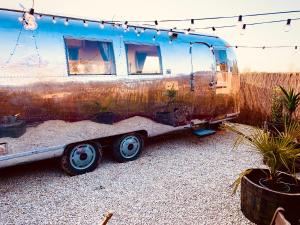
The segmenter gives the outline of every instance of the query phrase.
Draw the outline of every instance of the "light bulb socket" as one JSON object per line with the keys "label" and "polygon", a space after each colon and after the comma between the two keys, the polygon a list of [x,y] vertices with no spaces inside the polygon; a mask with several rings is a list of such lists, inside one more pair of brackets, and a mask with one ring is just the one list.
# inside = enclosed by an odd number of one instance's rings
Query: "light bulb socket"
{"label": "light bulb socket", "polygon": [[34,15],[34,9],[32,7],[29,11],[30,16],[31,15]]}
{"label": "light bulb socket", "polygon": [[158,25],[158,21],[156,19],[154,22],[156,26]]}
{"label": "light bulb socket", "polygon": [[287,19],[287,21],[286,25],[291,25],[291,19]]}
{"label": "light bulb socket", "polygon": [[212,27],[212,31],[216,31],[216,28],[214,27]]}
{"label": "light bulb socket", "polygon": [[195,19],[191,19],[191,24],[193,25],[195,21],[193,20]]}
{"label": "light bulb socket", "polygon": [[239,15],[238,18],[238,22],[242,22],[242,15]]}
{"label": "light bulb socket", "polygon": [[246,24],[243,24],[242,29],[245,30],[246,28]]}

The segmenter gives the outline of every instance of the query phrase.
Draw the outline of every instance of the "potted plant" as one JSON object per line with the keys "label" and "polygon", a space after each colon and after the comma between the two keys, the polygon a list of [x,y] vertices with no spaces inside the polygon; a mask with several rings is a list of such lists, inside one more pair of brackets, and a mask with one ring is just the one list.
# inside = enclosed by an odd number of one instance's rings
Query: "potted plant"
{"label": "potted plant", "polygon": [[16,114],[16,115],[0,117],[0,138],[3,137],[19,138],[21,136],[26,132],[26,125],[25,121],[19,118],[20,114]]}
{"label": "potted plant", "polygon": [[95,113],[95,118],[96,122],[106,124],[113,124],[115,119],[115,114],[113,112],[109,111],[109,106],[111,105],[111,101],[110,100],[106,106],[100,106],[102,105],[98,102],[94,103],[96,104],[96,108],[98,108],[96,115]]}
{"label": "potted plant", "polygon": [[173,85],[170,89],[167,89],[166,93],[167,101],[166,106],[165,106],[163,111],[156,112],[155,119],[158,122],[164,124],[173,126],[177,126],[177,122],[175,116],[176,113],[178,113],[179,108],[174,107],[174,104],[176,100],[177,94],[177,89],[176,91]]}
{"label": "potted plant", "polygon": [[[265,159],[266,169],[261,168],[249,169],[241,173],[239,177],[234,184],[234,190],[235,192],[241,183],[241,209],[244,215],[251,221],[260,225],[265,225],[269,224],[275,211],[279,207],[283,207],[286,211],[286,218],[293,224],[300,224],[300,182],[295,175],[295,162],[300,156],[300,147],[294,142],[295,138],[300,132],[300,126],[298,122],[294,120],[285,120],[284,125],[284,131],[274,135],[270,132],[255,128],[253,132],[247,133],[242,131],[232,124],[225,124],[225,128],[237,134],[238,138],[235,147],[244,141],[252,147],[252,149],[261,155]],[[279,171],[283,166],[286,170],[286,173]]]}

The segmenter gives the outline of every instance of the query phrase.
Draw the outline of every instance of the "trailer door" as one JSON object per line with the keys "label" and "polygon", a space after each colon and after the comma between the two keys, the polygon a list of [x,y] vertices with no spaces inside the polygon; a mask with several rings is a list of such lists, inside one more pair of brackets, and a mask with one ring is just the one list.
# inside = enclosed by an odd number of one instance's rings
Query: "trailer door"
{"label": "trailer door", "polygon": [[193,43],[191,47],[191,64],[192,68],[191,81],[191,90],[195,92],[195,97],[194,106],[196,117],[199,119],[205,119],[209,120],[214,117],[215,109],[216,80],[215,69],[216,64],[213,52],[206,43]]}

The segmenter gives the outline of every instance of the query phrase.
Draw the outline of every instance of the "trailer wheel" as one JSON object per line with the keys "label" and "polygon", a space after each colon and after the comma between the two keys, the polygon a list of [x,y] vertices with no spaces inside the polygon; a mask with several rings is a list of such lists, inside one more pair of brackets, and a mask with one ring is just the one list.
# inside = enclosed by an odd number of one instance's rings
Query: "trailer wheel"
{"label": "trailer wheel", "polygon": [[128,134],[120,137],[115,140],[113,144],[113,155],[116,161],[123,163],[122,162],[132,161],[139,157],[142,151],[144,143],[143,139],[140,134],[133,133],[135,134]]}
{"label": "trailer wheel", "polygon": [[100,145],[96,143],[88,142],[84,142],[86,143],[83,143],[72,145],[67,146],[61,159],[61,166],[64,171],[68,174],[72,176],[82,174],[93,171],[99,164],[102,158],[102,150]]}

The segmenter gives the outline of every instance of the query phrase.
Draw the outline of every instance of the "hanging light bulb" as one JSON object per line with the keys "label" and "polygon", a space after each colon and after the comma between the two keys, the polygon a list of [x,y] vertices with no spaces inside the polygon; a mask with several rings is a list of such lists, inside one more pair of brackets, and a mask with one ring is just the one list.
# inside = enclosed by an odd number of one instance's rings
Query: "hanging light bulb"
{"label": "hanging light bulb", "polygon": [[190,33],[191,29],[192,28],[189,28],[185,30],[185,34],[188,35]]}
{"label": "hanging light bulb", "polygon": [[141,33],[144,33],[145,32],[145,28],[142,28],[141,31]]}
{"label": "hanging light bulb", "polygon": [[152,40],[155,41],[156,41],[156,36],[153,36]]}
{"label": "hanging light bulb", "polygon": [[85,20],[83,20],[83,25],[86,27],[88,27],[88,22]]}
{"label": "hanging light bulb", "polygon": [[68,26],[69,24],[69,19],[67,17],[64,23],[65,26]]}
{"label": "hanging light bulb", "polygon": [[173,34],[173,30],[171,28],[168,33],[169,36],[172,36]]}
{"label": "hanging light bulb", "polygon": [[42,17],[43,16],[39,14],[38,16],[37,14],[37,18],[39,21]]}
{"label": "hanging light bulb", "polygon": [[214,49],[212,44],[209,48],[212,52]]}
{"label": "hanging light bulb", "polygon": [[287,19],[286,26],[285,25],[285,30],[283,31],[288,32],[291,30],[291,19]]}
{"label": "hanging light bulb", "polygon": [[103,29],[105,25],[104,26],[104,21],[101,21],[99,25],[101,29]]}
{"label": "hanging light bulb", "polygon": [[160,33],[160,30],[158,30],[156,31],[157,35],[160,35],[161,31]]}
{"label": "hanging light bulb", "polygon": [[126,22],[122,25],[123,29],[125,29],[125,31],[128,27],[128,21],[124,21]]}
{"label": "hanging light bulb", "polygon": [[141,32],[139,30],[137,33],[138,38],[139,37],[140,37]]}
{"label": "hanging light bulb", "polygon": [[134,29],[135,34],[136,33],[138,33],[139,32],[136,26]]}
{"label": "hanging light bulb", "polygon": [[53,24],[57,24],[55,23],[57,22],[55,17],[53,15],[52,20]]}
{"label": "hanging light bulb", "polygon": [[242,15],[239,15],[238,18],[238,22],[241,23],[242,23],[243,19],[242,20]]}
{"label": "hanging light bulb", "polygon": [[173,42],[173,41],[170,37],[169,44],[172,44]]}
{"label": "hanging light bulb", "polygon": [[34,13],[34,9],[32,8],[31,7],[30,11],[25,13],[24,15],[23,22],[25,31],[26,30],[36,30],[38,26],[35,20]]}
{"label": "hanging light bulb", "polygon": [[240,35],[244,35],[245,34],[246,26],[248,25],[244,24],[242,26],[242,31],[241,29]]}

